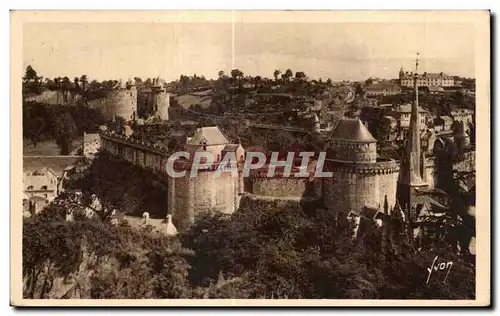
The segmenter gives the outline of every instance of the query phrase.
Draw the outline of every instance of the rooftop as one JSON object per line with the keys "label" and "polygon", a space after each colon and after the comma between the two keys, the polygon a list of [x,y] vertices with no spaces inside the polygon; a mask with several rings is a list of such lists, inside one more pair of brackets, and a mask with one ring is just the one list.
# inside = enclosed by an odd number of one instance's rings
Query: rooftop
{"label": "rooftop", "polygon": [[222,151],[229,152],[236,151],[240,145],[241,144],[227,144],[223,149]]}
{"label": "rooftop", "polygon": [[198,128],[193,136],[188,141],[188,145],[199,145],[206,141],[206,145],[217,145],[228,144],[229,142],[225,135],[224,135],[217,125],[213,127],[206,127]]}
{"label": "rooftop", "polygon": [[[412,104],[406,104],[404,105],[400,105],[395,108],[395,112],[404,113],[411,113]],[[426,112],[426,110],[419,106],[418,107],[418,111],[421,113]]]}
{"label": "rooftop", "polygon": [[444,89],[442,87],[438,86],[429,86],[428,88],[430,92],[444,92]]}
{"label": "rooftop", "polygon": [[33,171],[40,170],[46,168],[53,170],[54,174],[58,177],[62,175],[65,169],[70,166],[74,166],[79,158],[82,156],[23,156],[23,171]]}
{"label": "rooftop", "polygon": [[383,83],[378,83],[372,84],[366,87],[366,90],[380,90],[395,89],[399,89],[399,86],[395,84],[388,82],[381,82]]}
{"label": "rooftop", "polygon": [[330,139],[335,140],[339,140],[351,142],[362,142],[367,143],[376,142],[376,140],[371,134],[362,122],[358,119],[354,119],[342,118],[337,123],[335,127],[330,136]]}

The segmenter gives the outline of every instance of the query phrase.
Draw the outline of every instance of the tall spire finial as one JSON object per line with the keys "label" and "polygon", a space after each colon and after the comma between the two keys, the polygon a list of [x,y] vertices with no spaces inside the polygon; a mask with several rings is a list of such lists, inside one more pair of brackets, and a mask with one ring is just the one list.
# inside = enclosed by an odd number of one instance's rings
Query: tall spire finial
{"label": "tall spire finial", "polygon": [[420,54],[417,52],[416,55],[416,61],[415,59],[416,63],[415,73],[418,73],[419,57]]}
{"label": "tall spire finial", "polygon": [[401,165],[398,182],[410,186],[420,186],[425,184],[422,178],[421,158],[420,137],[420,116],[419,109],[418,74],[419,54],[418,52],[415,60],[416,70],[413,76],[415,93],[415,99],[411,107],[410,121],[407,141],[405,153],[401,160]]}

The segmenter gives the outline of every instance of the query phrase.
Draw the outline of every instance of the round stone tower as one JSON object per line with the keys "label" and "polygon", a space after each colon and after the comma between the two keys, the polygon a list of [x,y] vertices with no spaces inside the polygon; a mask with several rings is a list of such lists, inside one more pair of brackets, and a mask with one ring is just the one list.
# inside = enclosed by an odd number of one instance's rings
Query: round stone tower
{"label": "round stone tower", "polygon": [[375,163],[377,158],[376,145],[376,141],[368,130],[359,119],[354,119],[342,118],[337,123],[330,137],[330,147],[328,150],[328,158],[340,162],[350,162]]}
{"label": "round stone tower", "polygon": [[131,80],[128,80],[124,87],[120,86],[113,94],[110,99],[112,106],[114,110],[114,116],[117,117],[117,116],[121,117],[127,121],[135,120],[137,117],[137,91],[135,86]]}
{"label": "round stone tower", "polygon": [[161,78],[157,78],[153,80],[154,85],[152,88],[152,101],[153,111],[160,119],[165,120],[169,120],[169,111],[168,113],[170,102],[170,95],[165,89],[162,84]]}
{"label": "round stone tower", "polygon": [[325,203],[331,211],[361,211],[364,205],[383,205],[384,198],[387,194],[390,206],[395,205],[399,165],[393,160],[377,161],[376,141],[368,130],[359,119],[350,119],[344,118],[339,120],[331,135],[327,152],[326,170],[332,173],[332,177],[324,178],[323,193]]}

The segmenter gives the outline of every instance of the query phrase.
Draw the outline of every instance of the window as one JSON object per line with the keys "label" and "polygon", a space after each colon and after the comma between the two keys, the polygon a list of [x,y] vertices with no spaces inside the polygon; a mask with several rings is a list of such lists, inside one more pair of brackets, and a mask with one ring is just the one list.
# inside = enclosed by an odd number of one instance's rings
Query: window
{"label": "window", "polygon": [[33,190],[34,187],[31,185],[27,187],[27,190]]}
{"label": "window", "polygon": [[45,185],[40,188],[43,190],[47,190],[47,186]]}

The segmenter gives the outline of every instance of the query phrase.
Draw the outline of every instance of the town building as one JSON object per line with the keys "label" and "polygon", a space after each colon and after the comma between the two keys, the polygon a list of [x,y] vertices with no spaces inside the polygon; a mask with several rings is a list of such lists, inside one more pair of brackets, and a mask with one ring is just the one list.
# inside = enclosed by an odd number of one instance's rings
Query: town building
{"label": "town building", "polygon": [[391,83],[387,82],[382,82],[380,83],[376,83],[369,85],[365,88],[365,95],[368,97],[379,96],[396,95],[401,94],[401,88],[396,84]]}
{"label": "town building", "polygon": [[[405,104],[396,106],[393,110],[394,116],[396,119],[399,127],[403,129],[408,129],[410,125],[410,121],[412,108],[412,104]],[[426,128],[426,125],[430,116],[429,112],[419,106],[418,108],[419,118],[419,128],[422,130]]]}
{"label": "town building", "polygon": [[444,89],[440,86],[436,86],[432,85],[427,87],[428,89],[429,94],[433,94],[434,95],[438,94],[442,94],[444,93]]}
{"label": "town building", "polygon": [[78,160],[82,156],[23,156],[23,189],[24,195],[22,204],[26,207],[26,211],[32,214],[37,213],[43,209],[47,205],[51,202],[65,190],[65,183],[71,173],[73,173]]}
{"label": "town building", "polygon": [[401,87],[414,87],[415,83],[415,78],[419,87],[428,87],[433,86],[444,87],[448,87],[455,86],[454,78],[453,77],[442,72],[440,73],[430,73],[424,72],[423,74],[419,74],[415,76],[412,72],[404,71],[402,67],[399,72],[399,79]]}
{"label": "town building", "polygon": [[58,181],[57,177],[54,171],[49,168],[43,168],[43,169],[32,171],[25,171],[23,175],[23,180],[24,192],[26,201],[23,201],[26,206],[27,203],[31,214],[37,213],[56,198],[59,194]]}
{"label": "town building", "polygon": [[452,120],[454,121],[463,122],[467,125],[472,124],[474,123],[473,119],[474,111],[470,109],[460,108],[458,109],[453,110],[450,112]]}
{"label": "town building", "polygon": [[454,121],[452,117],[448,116],[439,116],[435,118],[433,122],[434,128],[436,132],[449,131],[451,131],[452,127]]}

